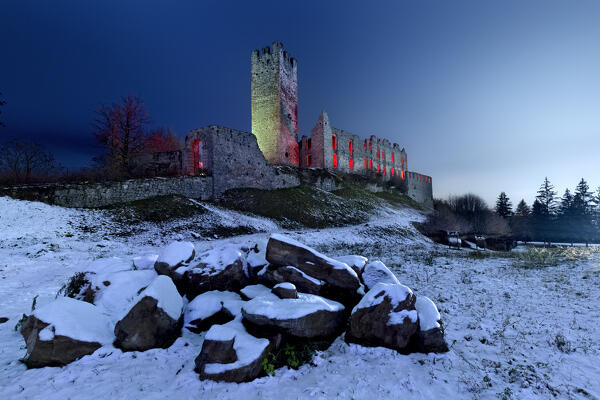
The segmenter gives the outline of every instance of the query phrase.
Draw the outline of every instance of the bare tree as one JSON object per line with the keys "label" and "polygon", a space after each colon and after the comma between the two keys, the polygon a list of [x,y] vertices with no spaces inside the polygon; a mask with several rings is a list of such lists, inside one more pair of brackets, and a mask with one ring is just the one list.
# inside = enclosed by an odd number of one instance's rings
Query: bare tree
{"label": "bare tree", "polygon": [[[0,91],[0,107],[4,106],[7,103],[1,99],[2,94]],[[0,121],[0,127],[4,127],[5,125],[3,124],[1,120]],[[1,108],[0,110],[0,115],[1,113]]]}
{"label": "bare tree", "polygon": [[10,176],[12,181],[19,183],[28,183],[35,179],[46,177],[51,173],[56,171],[58,167],[55,162],[53,154],[40,145],[29,141],[11,140],[4,143],[0,148],[0,170]]}
{"label": "bare tree", "polygon": [[145,139],[144,151],[148,153],[166,152],[179,150],[181,148],[181,144],[179,139],[171,130],[164,128],[158,128],[147,136]]}
{"label": "bare tree", "polygon": [[145,142],[145,128],[149,121],[149,117],[141,100],[133,96],[123,97],[121,103],[115,103],[109,106],[102,106],[98,111],[98,117],[94,124],[94,132],[98,142],[105,148],[102,156],[99,160],[110,174],[121,176],[130,175],[134,167],[134,156],[144,150]]}

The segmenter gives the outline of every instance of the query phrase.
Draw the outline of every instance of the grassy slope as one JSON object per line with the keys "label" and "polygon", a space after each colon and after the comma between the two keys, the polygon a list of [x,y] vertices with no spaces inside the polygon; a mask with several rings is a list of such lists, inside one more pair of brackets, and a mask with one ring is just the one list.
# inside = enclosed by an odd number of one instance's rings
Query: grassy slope
{"label": "grassy slope", "polygon": [[373,193],[355,186],[348,185],[341,189],[331,192],[327,192],[308,185],[303,185],[298,187],[274,190],[244,189],[229,190],[219,204],[227,208],[250,213],[278,220],[286,227],[299,227],[320,228],[349,225],[362,223],[368,220],[376,208],[387,207],[408,207],[419,208],[419,205],[406,196],[398,192],[387,192]]}

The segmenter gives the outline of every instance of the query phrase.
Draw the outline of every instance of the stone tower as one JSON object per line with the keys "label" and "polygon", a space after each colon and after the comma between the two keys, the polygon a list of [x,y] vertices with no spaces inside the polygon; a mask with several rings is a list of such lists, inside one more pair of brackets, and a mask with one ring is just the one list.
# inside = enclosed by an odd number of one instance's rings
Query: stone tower
{"label": "stone tower", "polygon": [[298,103],[297,62],[283,48],[283,44],[279,42],[273,42],[272,48],[264,47],[261,52],[254,50],[251,56],[251,95],[252,133],[256,136],[259,147],[268,162],[273,164],[290,165],[299,165],[298,140]]}

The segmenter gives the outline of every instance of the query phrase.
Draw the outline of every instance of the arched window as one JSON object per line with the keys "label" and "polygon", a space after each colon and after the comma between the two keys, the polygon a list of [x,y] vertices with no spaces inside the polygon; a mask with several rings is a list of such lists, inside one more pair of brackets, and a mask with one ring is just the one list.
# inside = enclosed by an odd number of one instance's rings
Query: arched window
{"label": "arched window", "polygon": [[337,151],[337,137],[334,133],[334,135],[332,135],[332,149],[335,151]]}
{"label": "arched window", "polygon": [[404,170],[401,170],[401,179],[404,180],[405,178],[405,174]]}
{"label": "arched window", "polygon": [[309,168],[311,165],[311,154],[308,154],[306,157],[306,164]]}
{"label": "arched window", "polygon": [[351,139],[349,142],[349,151],[350,155],[353,155],[353,142]]}
{"label": "arched window", "polygon": [[382,158],[385,162],[385,152],[386,151],[382,150]]}
{"label": "arched window", "polygon": [[372,152],[372,140],[369,140],[369,146],[368,144],[369,152]]}
{"label": "arched window", "polygon": [[394,177],[394,168],[391,168],[391,176]]}
{"label": "arched window", "polygon": [[381,165],[377,164],[377,174],[381,173],[380,172],[380,166]]}
{"label": "arched window", "polygon": [[370,169],[374,168],[372,166],[372,159],[369,159],[369,169]]}
{"label": "arched window", "polygon": [[351,156],[349,159],[349,167],[352,171],[354,169],[353,160],[353,159]]}
{"label": "arched window", "polygon": [[337,168],[337,156],[334,152],[333,157],[333,168]]}
{"label": "arched window", "polygon": [[364,159],[364,169],[367,169],[368,167],[368,162],[366,156]]}
{"label": "arched window", "polygon": [[394,153],[391,153],[391,162],[394,163]]}
{"label": "arched window", "polygon": [[376,154],[376,158],[379,159],[380,158],[380,154],[379,149],[378,147]]}
{"label": "arched window", "polygon": [[382,173],[385,177],[386,173],[386,167],[387,166],[383,165]]}

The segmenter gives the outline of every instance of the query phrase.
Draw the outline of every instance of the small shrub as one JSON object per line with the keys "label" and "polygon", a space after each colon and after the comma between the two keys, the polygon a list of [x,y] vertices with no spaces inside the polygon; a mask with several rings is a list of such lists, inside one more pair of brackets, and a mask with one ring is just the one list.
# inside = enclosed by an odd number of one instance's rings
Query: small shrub
{"label": "small shrub", "polygon": [[551,266],[556,266],[560,262],[558,254],[556,250],[544,248],[530,248],[526,251],[518,254],[517,259],[517,266],[524,268],[541,268]]}
{"label": "small shrub", "polygon": [[272,353],[268,353],[267,357],[262,361],[262,366],[264,371],[266,375],[274,376],[276,374],[274,373],[275,367],[274,363],[275,361],[275,355]]}
{"label": "small shrub", "polygon": [[67,297],[79,299],[83,299],[84,295],[84,289],[87,289],[89,287],[90,283],[86,276],[85,272],[78,272],[71,277],[68,282],[61,287],[58,292],[56,296],[57,297],[61,295]]}
{"label": "small shrub", "polygon": [[570,353],[573,351],[572,348],[570,341],[567,340],[562,333],[561,334],[560,332],[556,334],[555,339],[555,345],[557,346],[558,350],[564,353]]}

